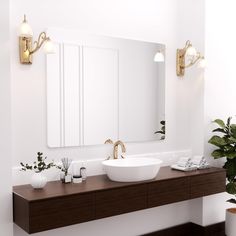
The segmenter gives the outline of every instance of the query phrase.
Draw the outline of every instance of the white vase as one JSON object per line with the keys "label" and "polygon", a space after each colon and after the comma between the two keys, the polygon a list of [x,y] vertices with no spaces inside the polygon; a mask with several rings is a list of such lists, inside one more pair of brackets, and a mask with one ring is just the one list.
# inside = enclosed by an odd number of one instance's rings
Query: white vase
{"label": "white vase", "polygon": [[236,236],[236,208],[228,208],[230,209],[226,209],[226,213],[225,228],[225,232],[227,236]]}
{"label": "white vase", "polygon": [[34,189],[41,189],[45,186],[47,182],[47,178],[44,175],[43,176],[41,172],[38,172],[34,173],[31,179],[31,184]]}

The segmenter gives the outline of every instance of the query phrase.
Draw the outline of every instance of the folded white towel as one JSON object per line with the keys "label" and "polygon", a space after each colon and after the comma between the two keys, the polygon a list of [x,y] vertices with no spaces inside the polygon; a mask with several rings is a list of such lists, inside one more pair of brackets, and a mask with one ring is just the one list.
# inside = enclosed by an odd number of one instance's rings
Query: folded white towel
{"label": "folded white towel", "polygon": [[181,157],[177,163],[178,166],[183,167],[190,167],[191,165],[191,161],[190,157]]}
{"label": "folded white towel", "polygon": [[206,157],[200,156],[194,156],[191,160],[192,165],[197,167],[199,169],[205,169],[210,167],[205,158]]}
{"label": "folded white towel", "polygon": [[199,165],[206,160],[204,158],[203,156],[195,156],[191,158],[191,163],[195,165]]}
{"label": "folded white towel", "polygon": [[206,169],[210,168],[210,166],[207,162],[206,164],[198,166],[197,168],[200,169]]}
{"label": "folded white towel", "polygon": [[172,165],[171,164],[171,168],[176,170],[185,171],[185,172],[197,170],[197,167],[196,166],[188,167],[182,167],[176,164]]}
{"label": "folded white towel", "polygon": [[205,169],[210,168],[210,167],[206,160],[203,156],[198,155],[191,158],[189,157],[181,157],[176,164],[172,165],[171,168],[174,169],[184,171],[191,171],[199,169]]}

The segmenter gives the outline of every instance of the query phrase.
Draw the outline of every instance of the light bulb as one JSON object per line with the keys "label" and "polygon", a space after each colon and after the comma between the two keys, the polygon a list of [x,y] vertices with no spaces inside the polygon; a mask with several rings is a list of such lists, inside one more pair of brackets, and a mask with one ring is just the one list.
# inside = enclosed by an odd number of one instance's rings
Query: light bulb
{"label": "light bulb", "polygon": [[31,37],[33,36],[33,32],[32,29],[28,23],[27,24],[26,16],[24,16],[24,21],[20,24],[19,31],[19,36],[22,37]]}
{"label": "light bulb", "polygon": [[205,58],[201,58],[198,63],[197,67],[200,68],[205,68],[206,66],[206,62]]}
{"label": "light bulb", "polygon": [[44,49],[44,53],[49,54],[54,54],[55,52],[55,48],[53,42],[49,39],[45,42],[44,46],[43,51]]}
{"label": "light bulb", "polygon": [[197,55],[197,51],[196,50],[193,46],[190,46],[187,48],[186,55],[191,56],[196,56]]}
{"label": "light bulb", "polygon": [[165,58],[164,60],[164,56],[162,52],[160,51],[159,51],[155,54],[154,59],[154,61],[157,62],[164,62]]}

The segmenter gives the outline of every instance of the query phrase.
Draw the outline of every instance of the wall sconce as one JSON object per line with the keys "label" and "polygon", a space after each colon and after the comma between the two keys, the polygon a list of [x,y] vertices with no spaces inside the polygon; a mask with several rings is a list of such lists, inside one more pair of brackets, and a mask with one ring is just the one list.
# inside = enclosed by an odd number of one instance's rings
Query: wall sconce
{"label": "wall sconce", "polygon": [[[190,41],[188,40],[186,43],[184,48],[182,49],[177,49],[176,60],[176,70],[177,76],[184,76],[185,72],[185,68],[191,67],[193,65],[197,62],[198,62],[198,67],[201,68],[205,68],[206,64],[205,58],[198,52],[196,50],[192,45]],[[186,66],[186,59],[188,60],[188,64]]]}
{"label": "wall sconce", "polygon": [[24,15],[24,19],[20,26],[19,31],[19,43],[20,63],[23,64],[32,64],[32,58],[33,54],[39,50],[42,46],[44,43],[44,52],[48,54],[54,53],[54,46],[52,42],[45,32],[40,33],[38,40],[33,43],[33,33],[32,29],[29,24],[28,24],[26,19],[26,15]]}
{"label": "wall sconce", "polygon": [[160,50],[158,50],[154,57],[154,62],[164,62],[165,60],[163,52]]}

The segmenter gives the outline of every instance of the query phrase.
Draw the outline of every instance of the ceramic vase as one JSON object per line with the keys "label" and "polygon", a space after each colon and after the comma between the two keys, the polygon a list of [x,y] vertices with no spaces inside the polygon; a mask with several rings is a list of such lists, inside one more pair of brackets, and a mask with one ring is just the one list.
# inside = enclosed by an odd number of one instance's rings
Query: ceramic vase
{"label": "ceramic vase", "polygon": [[226,215],[225,228],[225,232],[227,236],[236,236],[236,208],[228,208],[230,209],[226,209]]}
{"label": "ceramic vase", "polygon": [[41,189],[45,187],[43,186],[45,186],[47,182],[47,178],[40,172],[35,172],[32,177],[31,180],[31,184],[34,189]]}

